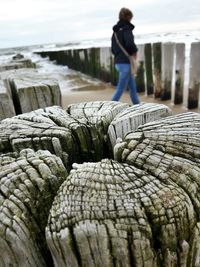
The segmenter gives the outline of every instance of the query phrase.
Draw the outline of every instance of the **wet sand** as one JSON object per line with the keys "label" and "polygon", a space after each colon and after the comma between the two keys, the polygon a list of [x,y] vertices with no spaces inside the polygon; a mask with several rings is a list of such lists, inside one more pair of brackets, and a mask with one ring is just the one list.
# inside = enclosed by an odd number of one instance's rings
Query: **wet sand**
{"label": "wet sand", "polygon": [[[81,89],[72,90],[67,92],[66,90],[62,91],[62,102],[63,108],[66,108],[69,104],[81,102],[96,101],[100,100],[103,101],[107,100],[111,100],[113,94],[115,89],[115,87],[109,84],[101,83],[97,85],[94,85],[91,84]],[[182,113],[190,111],[196,112],[200,112],[200,110],[198,109],[189,110],[187,109],[182,105],[173,105],[170,100],[166,101],[160,101],[159,99],[155,99],[154,96],[145,96],[143,92],[139,94],[140,100],[141,102],[156,103],[161,103],[166,105],[170,108],[171,108],[174,114]],[[125,92],[119,101],[131,104],[132,104],[128,92]]]}

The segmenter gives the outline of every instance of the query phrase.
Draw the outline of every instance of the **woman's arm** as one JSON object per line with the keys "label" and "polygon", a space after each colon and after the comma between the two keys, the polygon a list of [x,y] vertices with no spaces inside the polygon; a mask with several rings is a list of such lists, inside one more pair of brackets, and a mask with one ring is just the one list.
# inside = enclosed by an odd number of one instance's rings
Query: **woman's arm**
{"label": "woman's arm", "polygon": [[124,33],[124,40],[125,48],[130,55],[136,55],[138,50],[137,46],[135,44],[134,40],[134,36],[131,30],[125,30]]}

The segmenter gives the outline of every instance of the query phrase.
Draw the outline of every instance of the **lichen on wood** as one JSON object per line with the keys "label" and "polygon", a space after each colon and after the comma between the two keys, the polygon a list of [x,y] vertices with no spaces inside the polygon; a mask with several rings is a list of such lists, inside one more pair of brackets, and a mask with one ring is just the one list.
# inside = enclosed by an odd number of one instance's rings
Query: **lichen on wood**
{"label": "lichen on wood", "polygon": [[117,115],[124,110],[128,108],[129,105],[125,103],[121,103],[114,101],[95,101],[93,102],[85,102],[77,104],[73,104],[68,107],[68,111],[71,116],[79,121],[87,124],[90,132],[90,137],[92,140],[95,148],[96,160],[99,160],[103,158],[112,156],[112,151],[109,145],[108,138],[108,128],[110,124]]}
{"label": "lichen on wood", "polygon": [[24,148],[31,148],[35,150],[42,149],[46,149],[60,157],[63,161],[66,167],[69,169],[73,162],[96,161],[100,160],[105,156],[109,156],[113,153],[108,145],[108,139],[107,134],[108,128],[111,122],[118,113],[128,107],[128,104],[122,104],[117,102],[107,101],[104,102],[98,101],[97,102],[93,102],[78,104],[74,104],[69,107],[68,112],[59,107],[55,106],[37,110],[29,113],[22,114],[12,118],[3,120],[0,124],[0,153],[5,153],[14,151],[17,152]]}
{"label": "lichen on wood", "polygon": [[50,208],[54,197],[60,185],[67,178],[67,172],[62,162],[59,158],[47,151],[39,151],[35,153],[33,150],[22,150],[19,154],[15,153],[9,155],[5,154],[0,156],[0,252],[0,266],[25,267],[33,267],[52,266],[52,259],[46,244],[45,235],[45,229]]}
{"label": "lichen on wood", "polygon": [[[86,103],[71,104],[66,111],[59,107],[49,107],[3,120],[0,124],[0,202],[1,206],[0,219],[0,266],[27,267],[46,267],[55,266],[61,267],[71,266],[75,267],[92,266],[158,267],[169,266],[186,267],[200,265],[200,199],[199,195],[200,175],[200,115],[196,113],[187,113],[171,116],[170,110],[163,105],[151,104],[142,104],[131,107],[127,104],[109,101],[98,101]],[[114,160],[101,158],[112,157],[108,130],[109,126],[115,127],[118,120],[123,127],[121,139],[114,147]],[[46,226],[46,242],[43,234]],[[73,168],[68,176],[67,170],[71,169],[71,164]]]}
{"label": "lichen on wood", "polygon": [[146,171],[132,165],[122,164],[112,160],[105,159],[97,163],[85,163],[81,165],[75,165],[68,178],[61,186],[52,206],[46,230],[47,242],[53,256],[55,266],[127,266],[145,267],[154,266],[177,266],[182,261],[185,265],[188,260],[193,261],[196,256],[195,252],[200,246],[190,239],[196,226],[198,237],[199,231],[197,220],[197,215],[191,199],[187,192],[171,179],[161,179]]}
{"label": "lichen on wood", "polygon": [[122,140],[129,132],[136,131],[139,126],[158,119],[169,116],[173,113],[171,111],[167,106],[160,104],[146,103],[142,103],[138,105],[133,105],[133,106],[126,109],[118,114],[111,123],[109,127],[108,132],[109,138],[112,145],[113,148],[119,140]]}

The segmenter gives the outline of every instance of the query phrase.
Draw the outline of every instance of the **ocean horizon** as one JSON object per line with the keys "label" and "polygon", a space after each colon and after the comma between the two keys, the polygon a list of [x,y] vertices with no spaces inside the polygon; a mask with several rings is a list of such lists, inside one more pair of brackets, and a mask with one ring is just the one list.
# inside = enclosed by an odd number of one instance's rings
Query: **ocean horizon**
{"label": "ocean horizon", "polygon": [[[110,47],[111,43],[111,36],[106,37],[87,39],[76,41],[78,40],[67,42],[53,42],[42,44],[37,44],[21,46],[10,47],[0,48],[0,55],[10,55],[21,52],[31,52],[47,50],[50,51],[57,51],[62,50],[77,49],[95,47]],[[170,42],[190,44],[193,42],[200,42],[200,25],[199,28],[192,29],[188,30],[189,29],[184,29],[177,31],[166,31],[156,32],[141,34],[134,34],[136,44],[141,44],[159,42]]]}
{"label": "ocean horizon", "polygon": [[[54,51],[74,49],[81,49],[95,47],[110,47],[111,43],[111,35],[109,38],[107,37],[97,39],[96,38],[71,42],[62,42],[56,43],[39,44],[27,46],[23,46],[0,49],[0,64],[8,62],[16,53],[21,53],[27,58],[29,58],[36,63],[40,72],[48,74],[55,78],[59,80],[61,91],[66,92],[85,86],[85,83],[90,84],[95,86],[101,82],[79,72],[70,69],[66,66],[57,65],[56,62],[49,61],[49,58],[42,58],[38,55],[34,54],[34,52],[41,51]],[[186,63],[185,61],[185,87],[184,91],[187,92],[189,79],[190,45],[194,42],[200,42],[200,27],[199,29],[174,31],[169,31],[135,35],[135,40],[136,44],[140,44],[160,42],[166,42],[185,43],[186,47],[185,54]]]}

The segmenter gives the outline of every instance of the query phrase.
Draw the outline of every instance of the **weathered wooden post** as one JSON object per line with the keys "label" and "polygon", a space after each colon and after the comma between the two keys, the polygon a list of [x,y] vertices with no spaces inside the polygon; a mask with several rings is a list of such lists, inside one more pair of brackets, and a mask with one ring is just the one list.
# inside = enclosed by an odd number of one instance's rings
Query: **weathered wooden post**
{"label": "weathered wooden post", "polygon": [[65,62],[65,51],[57,51],[56,56],[56,62],[57,64],[66,65]]}
{"label": "weathered wooden post", "polygon": [[188,104],[188,108],[197,108],[198,106],[199,99],[200,83],[200,42],[196,43],[192,43],[191,45],[190,60],[190,70],[189,87]]}
{"label": "weathered wooden post", "polygon": [[56,60],[57,62],[57,56],[58,52],[56,51],[51,51],[49,54],[50,61],[51,60]]}
{"label": "weathered wooden post", "polygon": [[84,53],[85,63],[85,72],[86,74],[90,74],[90,69],[89,54],[89,49],[84,49]]}
{"label": "weathered wooden post", "polygon": [[157,98],[161,96],[161,71],[162,63],[161,48],[161,44],[160,42],[158,43],[154,43],[153,46],[153,66],[154,72],[153,70],[154,78],[154,96]]}
{"label": "weathered wooden post", "polygon": [[175,83],[174,92],[172,96],[172,102],[175,104],[181,104],[183,101],[183,93],[184,81],[185,63],[185,44],[183,43],[178,43],[176,44],[175,53],[176,60],[175,63]]}
{"label": "weathered wooden post", "polygon": [[78,50],[79,52],[80,65],[80,69],[84,74],[85,72],[85,58],[84,49],[80,49]]}
{"label": "weathered wooden post", "polygon": [[57,105],[61,106],[61,95],[60,88],[58,82],[51,78],[47,75],[31,72],[18,73],[12,74],[5,78],[5,83],[10,93],[11,91],[16,114],[19,114],[29,112],[39,108],[44,108],[50,106]]}
{"label": "weathered wooden post", "polygon": [[116,69],[115,68],[114,56],[112,54],[111,57],[111,63],[110,67],[111,79],[112,84],[115,85],[117,84],[118,77],[118,73]]}
{"label": "weathered wooden post", "polygon": [[81,61],[79,53],[79,51],[80,50],[77,49],[73,50],[73,57],[75,70],[80,71],[82,71]]}
{"label": "weathered wooden post", "polygon": [[161,70],[162,68],[161,83],[161,96],[160,94],[161,100],[166,100],[171,99],[172,83],[173,74],[174,58],[174,52],[175,44],[173,43],[163,43],[162,46],[162,57],[161,55],[162,61],[162,65]]}
{"label": "weathered wooden post", "polygon": [[149,44],[145,44],[144,50],[145,58],[145,67],[146,83],[146,94],[148,95],[153,94],[154,89],[153,78],[152,61],[152,48],[151,43],[147,43]]}
{"label": "weathered wooden post", "polygon": [[144,75],[145,71],[144,68],[145,62],[144,64],[145,59],[144,54],[144,45],[138,45],[138,48],[139,52],[138,50],[139,57],[137,70],[136,77],[137,91],[140,92],[144,92],[145,90],[145,79]]}
{"label": "weathered wooden post", "polygon": [[[199,175],[200,171],[199,152],[200,136],[200,114],[191,112],[154,120],[169,114],[169,109],[163,105],[146,104],[129,107],[129,104],[110,101],[97,101],[72,104],[65,110],[58,107],[52,107],[41,109],[5,120],[0,123],[0,261],[0,267],[35,267],[64,266],[81,267],[85,266],[98,267],[124,266],[129,267],[200,266],[200,194]],[[108,128],[112,125],[122,131],[112,154],[109,150]],[[115,123],[115,119],[120,120],[119,129]]]}
{"label": "weathered wooden post", "polygon": [[100,48],[92,48],[90,49],[90,53],[89,57],[90,57],[89,61],[91,68],[91,75],[96,78],[99,78],[100,62]]}
{"label": "weathered wooden post", "polygon": [[103,47],[101,48],[100,49],[100,77],[103,81],[110,82],[111,80],[111,76],[110,78],[111,72],[110,74],[111,60],[111,51],[109,47]]}
{"label": "weathered wooden post", "polygon": [[0,120],[4,119],[8,117],[11,117],[16,115],[12,98],[11,92],[9,92],[5,85],[3,80],[0,80]]}
{"label": "weathered wooden post", "polygon": [[71,50],[67,50],[66,53],[67,64],[66,64],[70,69],[72,66],[73,59],[72,56],[72,51]]}

